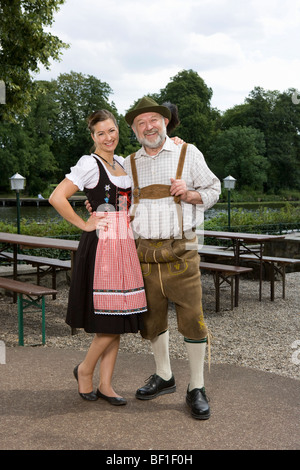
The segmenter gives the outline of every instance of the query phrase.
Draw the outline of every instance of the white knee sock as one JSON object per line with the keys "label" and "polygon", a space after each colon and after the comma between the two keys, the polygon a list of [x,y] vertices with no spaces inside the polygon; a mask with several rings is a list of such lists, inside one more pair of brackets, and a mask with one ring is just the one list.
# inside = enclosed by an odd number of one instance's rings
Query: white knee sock
{"label": "white knee sock", "polygon": [[202,388],[204,385],[204,363],[206,347],[206,343],[203,342],[199,343],[191,343],[185,341],[186,346],[189,359],[190,371],[190,377],[189,392],[195,388]]}
{"label": "white knee sock", "polygon": [[164,380],[168,380],[172,377],[172,373],[169,356],[169,332],[168,330],[162,334],[158,336],[153,340],[151,340],[151,344],[154,355],[156,366],[156,374],[160,376]]}

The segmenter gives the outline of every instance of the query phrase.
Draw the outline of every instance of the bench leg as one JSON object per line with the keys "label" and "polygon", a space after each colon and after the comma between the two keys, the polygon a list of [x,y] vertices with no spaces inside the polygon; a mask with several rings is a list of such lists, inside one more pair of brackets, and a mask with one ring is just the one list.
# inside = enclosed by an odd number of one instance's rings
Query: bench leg
{"label": "bench leg", "polygon": [[24,340],[23,321],[23,296],[22,294],[18,294],[17,298],[18,306],[18,322],[19,342],[19,346],[24,346]]}
{"label": "bench leg", "polygon": [[[17,298],[18,304],[18,322],[19,342],[19,346],[24,346],[24,335],[23,318],[23,314],[24,308],[29,307],[28,306],[32,305],[42,310],[42,344],[45,345],[46,339],[46,326],[45,303],[45,297],[44,295],[40,298],[41,302],[39,305],[39,298],[35,301],[29,297],[30,300],[23,299],[23,294],[18,294]],[[25,301],[25,307],[23,306]]]}
{"label": "bench leg", "polygon": [[215,288],[216,294],[216,306],[215,311],[218,312],[220,311],[220,279],[218,271],[216,274]]}
{"label": "bench leg", "polygon": [[[56,268],[54,267],[52,267],[52,289],[56,290]],[[56,298],[56,294],[53,294],[52,297],[53,300],[57,299]]]}

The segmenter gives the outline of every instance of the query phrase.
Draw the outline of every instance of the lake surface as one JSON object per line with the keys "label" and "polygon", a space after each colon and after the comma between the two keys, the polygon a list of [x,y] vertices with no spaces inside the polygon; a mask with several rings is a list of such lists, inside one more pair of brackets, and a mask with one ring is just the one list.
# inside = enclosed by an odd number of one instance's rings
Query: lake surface
{"label": "lake surface", "polygon": [[[20,206],[20,215],[21,219],[26,219],[28,223],[33,222],[41,222],[50,221],[61,220],[61,216],[57,212],[52,206]],[[17,210],[16,206],[0,206],[0,220],[9,223],[16,223],[17,219]],[[205,213],[205,219],[207,219],[215,216],[221,212],[227,212],[227,210],[223,209],[211,209]],[[86,213],[85,206],[75,206],[74,209],[77,213],[84,216]]]}
{"label": "lake surface", "polygon": [[[21,219],[26,219],[29,223],[33,221],[43,223],[41,222],[50,221],[61,220],[61,217],[51,205],[43,205],[37,206],[35,202],[34,205],[23,204],[20,208],[20,215]],[[267,207],[271,210],[277,210],[286,204],[282,202],[269,204],[264,202],[265,203],[245,203],[245,207],[241,204],[236,204],[232,203],[231,208],[232,210],[241,208],[248,212],[249,211],[256,211],[260,206]],[[0,220],[10,223],[16,223],[17,219],[17,209],[15,205],[8,205],[4,206],[0,206]],[[205,212],[205,218],[206,220],[216,216],[221,213],[227,213],[227,203],[219,203],[211,209]],[[85,218],[86,212],[84,204],[80,201],[76,201],[74,209],[77,213]]]}

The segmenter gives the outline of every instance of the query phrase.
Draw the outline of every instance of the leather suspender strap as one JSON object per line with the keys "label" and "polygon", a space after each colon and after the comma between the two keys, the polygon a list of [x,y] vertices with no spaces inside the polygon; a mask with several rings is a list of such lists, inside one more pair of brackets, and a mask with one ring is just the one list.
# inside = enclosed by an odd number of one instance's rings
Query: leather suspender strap
{"label": "leather suspender strap", "polygon": [[181,153],[179,159],[179,160],[177,168],[176,179],[181,179],[183,169],[186,155],[187,147],[187,143],[184,143],[182,146]]}
{"label": "leather suspender strap", "polygon": [[[176,179],[181,179],[183,169],[186,155],[187,148],[187,144],[185,142],[182,147],[181,151],[177,168],[176,177]],[[174,202],[178,204],[180,203],[180,197],[178,196],[174,196]]]}
{"label": "leather suspender strap", "polygon": [[136,153],[134,153],[130,155],[130,158],[131,164],[133,183],[133,188],[134,204],[138,204],[139,202],[139,193],[140,189],[138,186],[138,179],[136,165],[135,161],[135,157]]}
{"label": "leather suspender strap", "polygon": [[[130,155],[132,173],[133,183],[133,190],[134,204],[138,204],[140,199],[158,199],[166,197],[170,197],[170,185],[156,184],[150,185],[143,188],[139,188],[138,178],[136,165],[135,160],[135,153]],[[181,179],[183,169],[186,155],[187,147],[186,142],[182,147],[178,163],[176,174],[176,179]],[[180,197],[176,196],[173,200],[178,204],[180,200]]]}

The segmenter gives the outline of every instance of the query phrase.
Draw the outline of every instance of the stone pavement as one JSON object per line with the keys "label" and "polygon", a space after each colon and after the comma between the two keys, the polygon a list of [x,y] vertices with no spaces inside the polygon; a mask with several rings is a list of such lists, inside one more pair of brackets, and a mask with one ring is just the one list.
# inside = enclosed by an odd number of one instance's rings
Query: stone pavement
{"label": "stone pavement", "polygon": [[85,352],[36,346],[6,348],[6,364],[0,364],[0,450],[93,450],[112,451],[172,451],[178,454],[182,451],[217,450],[300,450],[300,381],[264,372],[227,364],[212,364],[210,373],[205,370],[205,382],[212,412],[210,420],[199,421],[192,418],[185,403],[185,394],[189,376],[188,362],[184,360],[171,360],[178,391],[146,402],[135,399],[134,393],[154,371],[153,355],[134,355],[120,353],[117,361],[114,384],[116,390],[128,399],[127,406],[115,407],[104,401],[86,402],[77,394],[77,384],[73,376],[73,367],[83,359]]}

